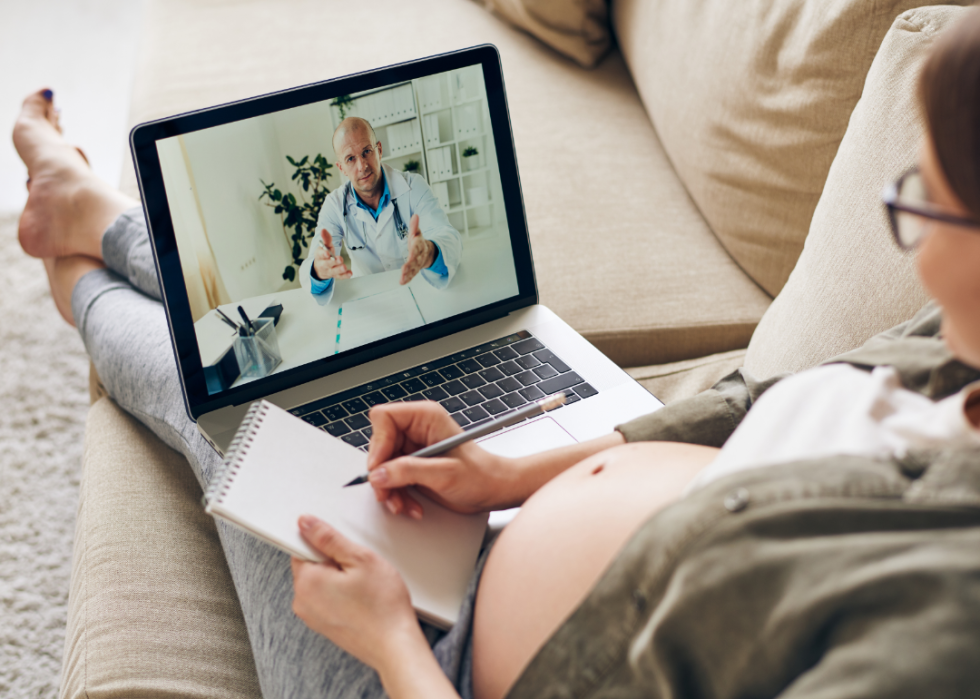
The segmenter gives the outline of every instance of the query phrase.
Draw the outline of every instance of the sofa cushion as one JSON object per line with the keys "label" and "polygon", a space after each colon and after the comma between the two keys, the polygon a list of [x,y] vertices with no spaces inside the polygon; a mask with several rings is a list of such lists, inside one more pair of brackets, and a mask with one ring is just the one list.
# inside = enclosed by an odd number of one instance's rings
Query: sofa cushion
{"label": "sofa cushion", "polygon": [[[379,0],[369,3],[325,3],[318,0],[296,0],[287,13],[277,4],[257,1],[201,2],[194,0],[152,0],[148,2],[130,117],[137,122],[487,41],[498,46],[502,59],[541,300],[623,366],[653,364],[744,347],[770,299],[740,270],[712,234],[678,180],[658,140],[620,55],[613,53],[593,71],[586,71],[467,0],[413,0],[410,12],[402,0]],[[370,43],[359,32],[323,31],[336,24],[372,27]],[[126,173],[125,190],[136,193],[132,173]]]}
{"label": "sofa cushion", "polygon": [[774,0],[770,2],[733,3],[729,0],[613,0],[612,11],[617,39],[666,151],[701,213],[735,260],[771,295],[778,294],[796,263],[830,167],[881,40],[897,15],[913,7],[938,3],[928,0]]}
{"label": "sofa cushion", "polygon": [[626,368],[626,372],[655,396],[667,404],[693,396],[713,386],[716,382],[743,366],[746,350],[740,349],[693,359],[658,365]]}
{"label": "sofa cushion", "polygon": [[213,521],[200,506],[201,491],[185,459],[167,447],[108,398],[100,398],[88,413],[79,509],[76,527],[65,649],[60,696],[75,698],[102,697],[108,699],[171,696],[221,698],[260,697],[260,692],[245,625]]}
{"label": "sofa cushion", "polygon": [[746,358],[746,367],[759,378],[807,368],[829,357],[859,346],[873,335],[910,318],[928,300],[915,277],[913,254],[902,252],[894,243],[881,196],[882,190],[916,161],[925,123],[918,106],[916,85],[919,69],[941,29],[956,21],[968,9],[953,7],[927,7],[906,12],[897,19],[885,39],[871,69],[861,99],[855,109],[817,207],[803,253],[786,286],[770,308],[753,337]]}
{"label": "sofa cushion", "polygon": [[484,5],[504,18],[585,67],[593,68],[610,49],[611,41],[607,0],[482,0]]}

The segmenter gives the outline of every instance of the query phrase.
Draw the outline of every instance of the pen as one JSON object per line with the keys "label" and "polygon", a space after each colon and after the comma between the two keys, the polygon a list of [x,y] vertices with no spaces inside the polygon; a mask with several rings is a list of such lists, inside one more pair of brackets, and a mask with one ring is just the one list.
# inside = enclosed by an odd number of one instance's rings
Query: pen
{"label": "pen", "polygon": [[238,311],[240,315],[245,322],[248,328],[252,334],[256,333],[254,327],[251,321],[246,314],[242,306],[240,304],[238,307]]}
{"label": "pen", "polygon": [[239,329],[239,325],[230,319],[221,309],[216,307],[215,309],[217,313],[224,322],[237,331]]}
{"label": "pen", "polygon": [[[451,450],[464,443],[487,435],[493,432],[516,423],[526,418],[535,416],[563,405],[567,399],[567,394],[563,392],[551,395],[500,417],[471,430],[458,434],[419,450],[410,455],[414,457],[430,457],[440,455]],[[368,474],[359,476],[342,487],[347,487],[368,482]]]}

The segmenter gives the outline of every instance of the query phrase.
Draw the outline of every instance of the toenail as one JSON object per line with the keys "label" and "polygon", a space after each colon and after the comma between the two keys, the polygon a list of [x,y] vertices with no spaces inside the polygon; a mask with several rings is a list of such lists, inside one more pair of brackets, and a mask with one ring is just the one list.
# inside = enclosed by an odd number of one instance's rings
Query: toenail
{"label": "toenail", "polygon": [[42,92],[42,95],[47,101],[51,101],[53,97],[53,91],[50,89],[46,89]]}

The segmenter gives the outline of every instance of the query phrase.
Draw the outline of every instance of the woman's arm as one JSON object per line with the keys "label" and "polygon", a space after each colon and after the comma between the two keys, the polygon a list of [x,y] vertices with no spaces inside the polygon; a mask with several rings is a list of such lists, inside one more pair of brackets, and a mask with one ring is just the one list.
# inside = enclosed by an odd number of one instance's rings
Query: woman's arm
{"label": "woman's arm", "polygon": [[459,698],[457,693],[437,663],[419,625],[403,580],[391,564],[370,550],[353,543],[327,524],[313,517],[303,516],[299,521],[300,532],[306,541],[329,559],[323,564],[293,558],[294,597],[293,612],[312,629],[323,635],[377,671],[388,694],[392,699],[412,698],[427,699]]}
{"label": "woman's arm", "polygon": [[421,506],[407,494],[406,486],[416,486],[429,497],[449,508],[462,513],[481,512],[518,506],[544,484],[571,466],[596,453],[624,443],[624,437],[617,432],[590,441],[516,459],[491,454],[474,442],[468,442],[442,456],[424,458],[404,456],[462,431],[441,405],[429,402],[387,404],[373,408],[370,414],[373,430],[368,459],[370,482],[379,501],[384,501],[392,512],[418,517],[422,514]]}

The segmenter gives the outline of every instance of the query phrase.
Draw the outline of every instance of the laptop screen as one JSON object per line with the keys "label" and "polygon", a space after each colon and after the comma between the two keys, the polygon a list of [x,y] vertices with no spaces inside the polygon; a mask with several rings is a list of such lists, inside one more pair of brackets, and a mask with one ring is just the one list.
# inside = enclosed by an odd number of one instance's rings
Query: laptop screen
{"label": "laptop screen", "polygon": [[507,114],[501,86],[486,61],[472,62],[479,49],[302,89],[307,99],[260,98],[259,113],[244,117],[223,106],[202,129],[178,118],[154,133],[136,153],[188,403],[210,403],[237,394],[241,403],[261,384],[260,396],[323,375],[460,329],[458,321],[484,322],[476,312],[510,305],[527,291],[530,258],[508,122],[494,124]]}

